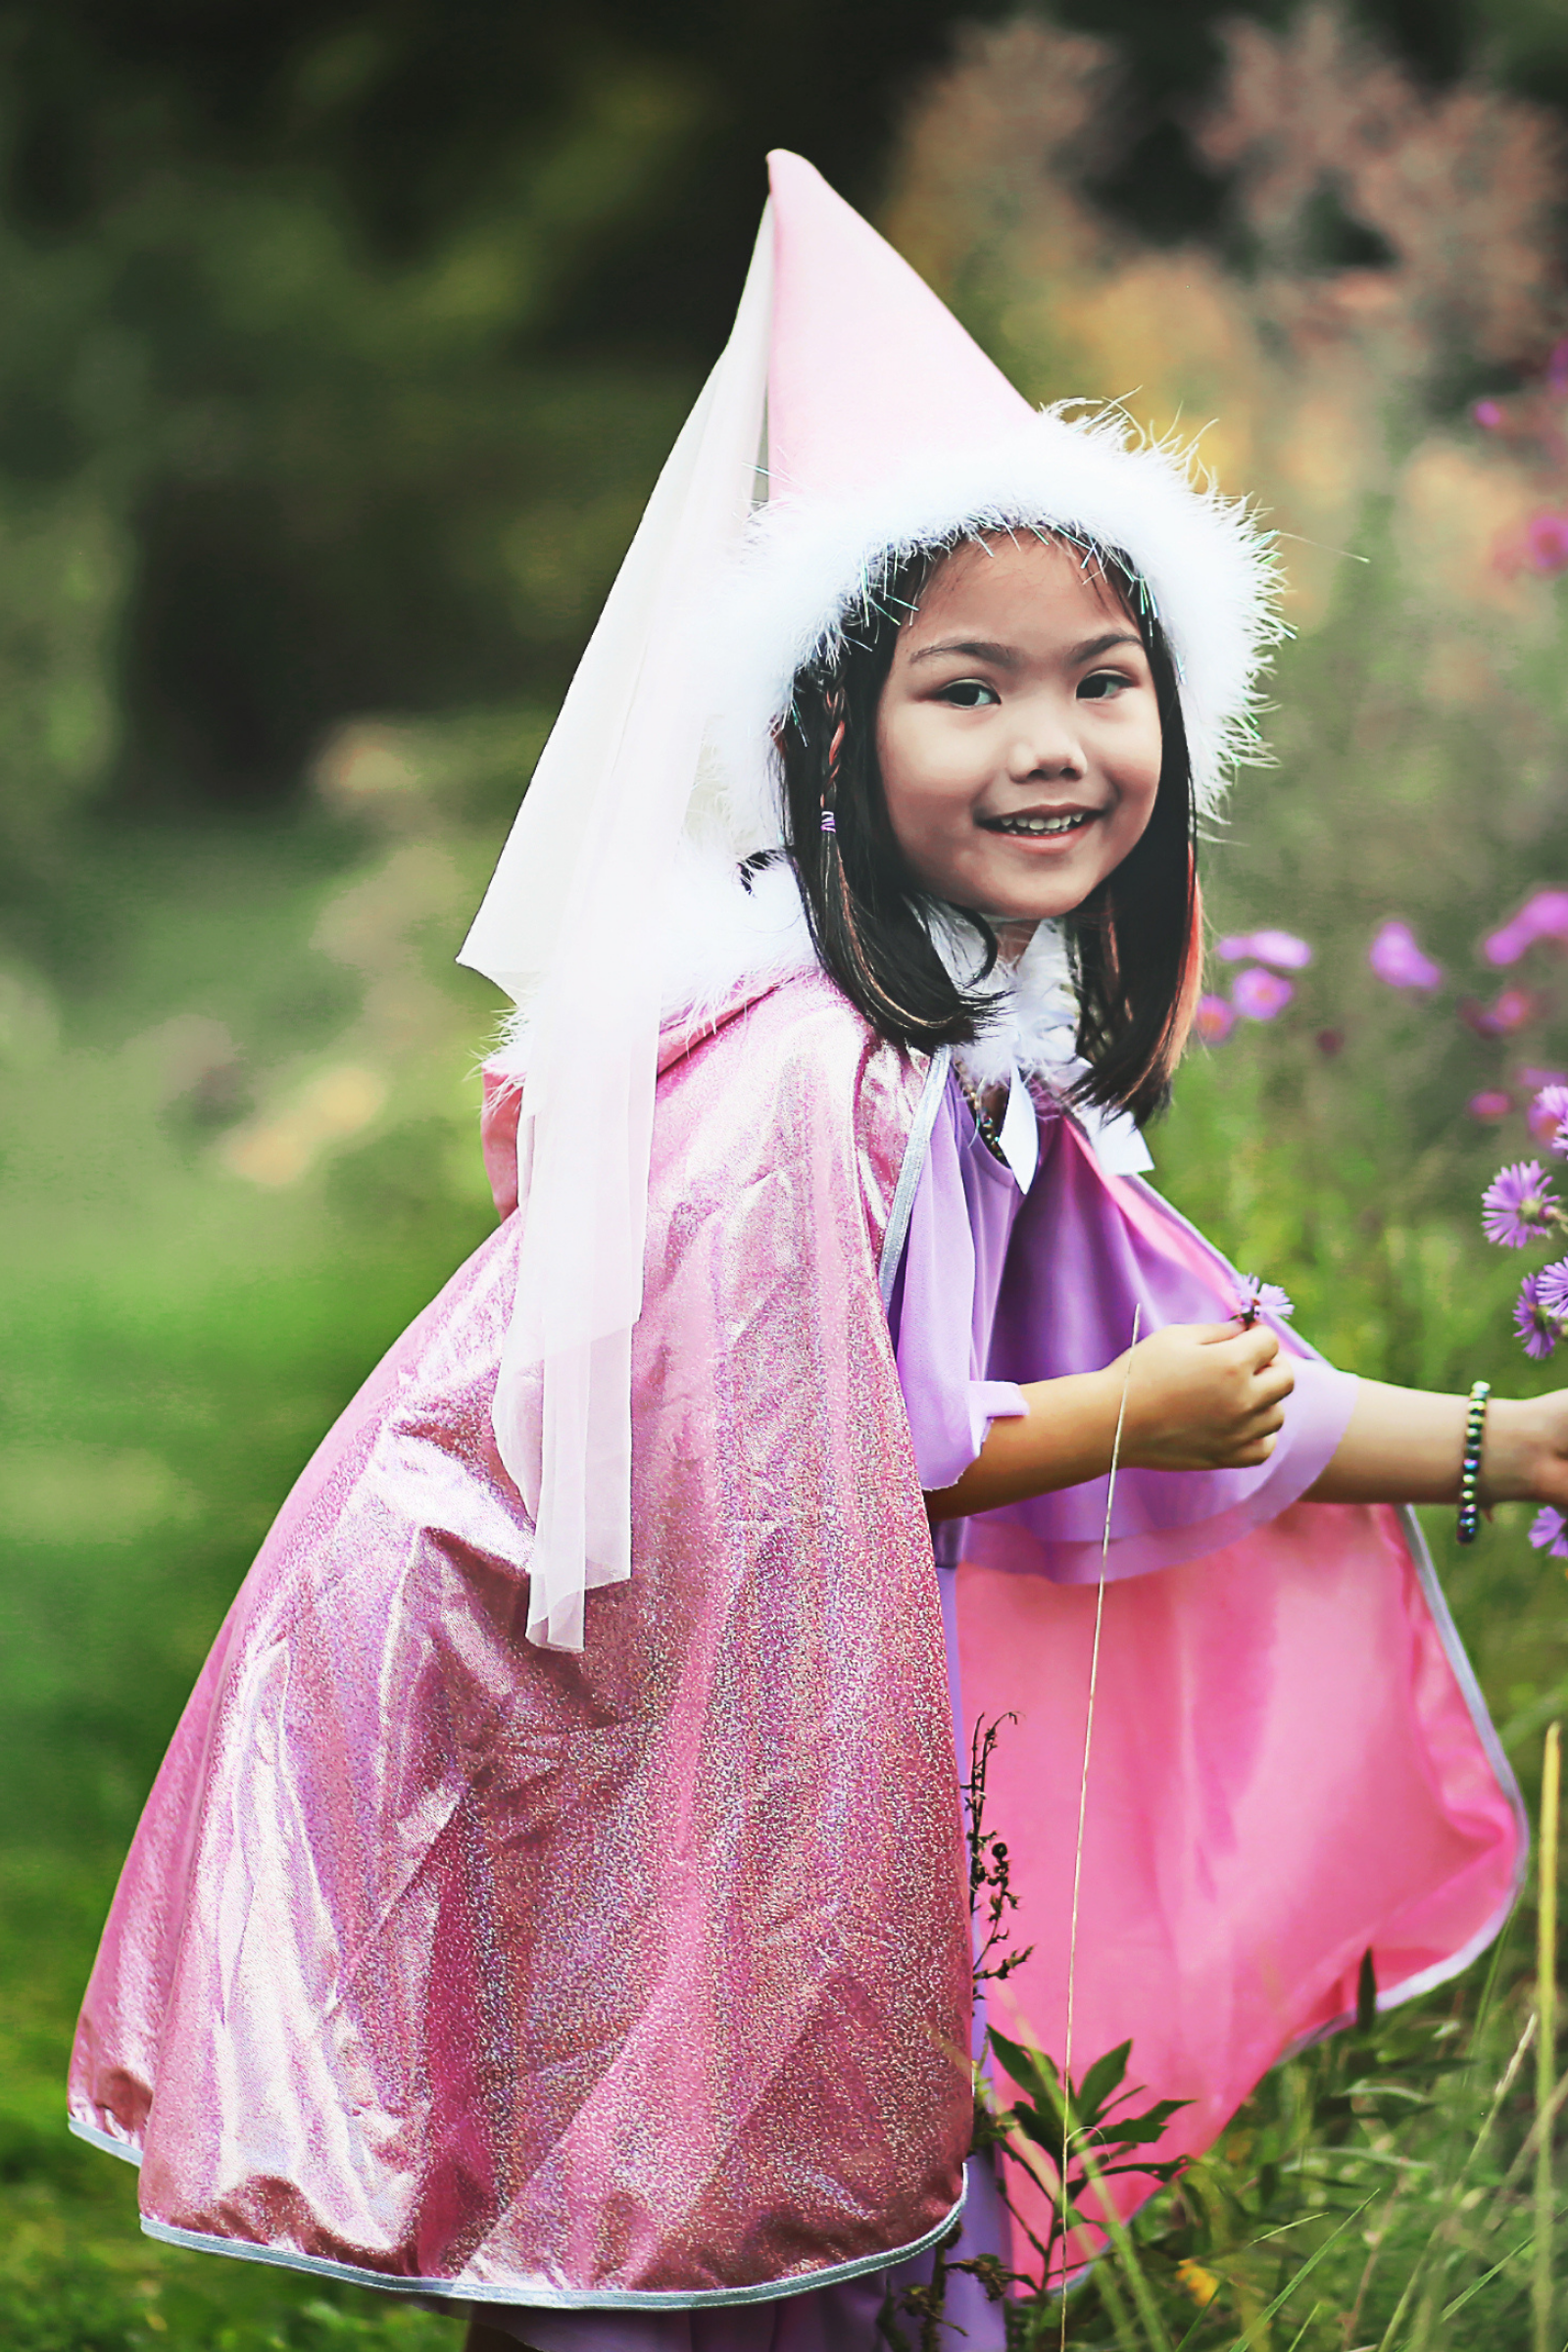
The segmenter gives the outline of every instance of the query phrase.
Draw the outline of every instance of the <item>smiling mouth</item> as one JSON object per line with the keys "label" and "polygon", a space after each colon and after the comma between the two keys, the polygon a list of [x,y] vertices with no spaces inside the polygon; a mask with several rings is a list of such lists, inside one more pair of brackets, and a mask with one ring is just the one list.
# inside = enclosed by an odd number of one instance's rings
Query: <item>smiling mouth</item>
{"label": "smiling mouth", "polygon": [[1082,828],[1094,819],[1099,811],[1079,810],[1054,814],[1030,813],[1007,817],[982,818],[978,820],[985,829],[1017,836],[1040,836],[1058,835]]}

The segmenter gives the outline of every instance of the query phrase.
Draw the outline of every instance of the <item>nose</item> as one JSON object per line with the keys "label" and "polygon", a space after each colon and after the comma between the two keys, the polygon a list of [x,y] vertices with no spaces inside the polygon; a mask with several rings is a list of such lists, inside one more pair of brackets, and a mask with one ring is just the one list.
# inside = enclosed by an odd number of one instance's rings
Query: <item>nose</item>
{"label": "nose", "polygon": [[1078,781],[1084,776],[1087,764],[1076,723],[1077,704],[1054,693],[1039,693],[1016,703],[1017,726],[1007,764],[1009,779],[1021,784],[1036,780]]}

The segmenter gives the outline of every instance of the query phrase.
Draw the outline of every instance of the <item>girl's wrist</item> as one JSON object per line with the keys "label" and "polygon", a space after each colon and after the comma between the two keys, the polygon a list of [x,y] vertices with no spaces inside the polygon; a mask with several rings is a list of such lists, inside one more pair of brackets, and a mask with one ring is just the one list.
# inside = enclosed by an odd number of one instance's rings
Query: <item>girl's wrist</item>
{"label": "girl's wrist", "polygon": [[1537,1400],[1492,1397],[1488,1404],[1481,1461],[1480,1498],[1484,1506],[1506,1500],[1537,1499],[1537,1474],[1549,1451]]}

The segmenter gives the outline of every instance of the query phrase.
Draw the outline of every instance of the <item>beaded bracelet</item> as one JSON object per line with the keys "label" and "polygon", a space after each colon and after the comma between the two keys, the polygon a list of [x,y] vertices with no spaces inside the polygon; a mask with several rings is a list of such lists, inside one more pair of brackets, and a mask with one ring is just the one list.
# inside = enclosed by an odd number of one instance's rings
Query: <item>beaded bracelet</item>
{"label": "beaded bracelet", "polygon": [[1474,1383],[1469,1395],[1463,1462],[1461,1466],[1456,1535],[1459,1544],[1469,1544],[1476,1540],[1480,1523],[1478,1488],[1487,1405],[1491,1391],[1489,1382],[1481,1380]]}

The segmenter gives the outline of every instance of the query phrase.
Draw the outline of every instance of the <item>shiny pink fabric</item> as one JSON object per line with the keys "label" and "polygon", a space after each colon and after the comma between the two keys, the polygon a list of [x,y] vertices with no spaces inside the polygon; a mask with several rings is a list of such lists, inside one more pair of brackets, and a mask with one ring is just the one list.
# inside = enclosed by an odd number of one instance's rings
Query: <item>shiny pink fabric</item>
{"label": "shiny pink fabric", "polygon": [[774,991],[709,1036],[671,1044],[662,1079],[646,1306],[634,1348],[636,1555],[630,1583],[593,1596],[584,1653],[543,1652],[522,1640],[530,1531],[494,1452],[488,1406],[514,1270],[515,1219],[478,1251],[374,1373],[308,1469],[236,1602],[174,1739],[126,1866],[86,2000],[73,2067],[74,2117],[142,2157],[142,2211],[154,2227],[505,2300],[682,2296],[792,2284],[914,2244],[954,2207],[969,2134],[967,1914],[940,1608],[877,1279],[876,1250],[920,1075],[878,1045],[824,979]]}
{"label": "shiny pink fabric", "polygon": [[[1224,1551],[1106,1588],[1085,1833],[1076,1977],[1074,2072],[1131,2035],[1131,2077],[1158,2096],[1191,2099],[1161,2142],[1160,2155],[1205,2148],[1265,2069],[1292,2043],[1353,2013],[1359,1965],[1370,1950],[1382,1994],[1415,1991],[1484,1944],[1508,1910],[1525,1845],[1514,1797],[1494,1767],[1395,1511],[1300,1504]],[[1019,1904],[1011,1934],[1033,1955],[990,1996],[995,2024],[1063,2055],[1070,1908],[1096,1592],[971,1564],[957,1571],[963,1706],[970,1722],[1010,1711],[988,1777],[989,1824],[1008,1842]],[[1038,2220],[1027,2180],[1009,2168],[1022,2213]],[[1119,2193],[1130,2209],[1150,2185],[1127,2181]],[[1027,2271],[1033,2260],[1020,2232],[1014,2258]]]}

